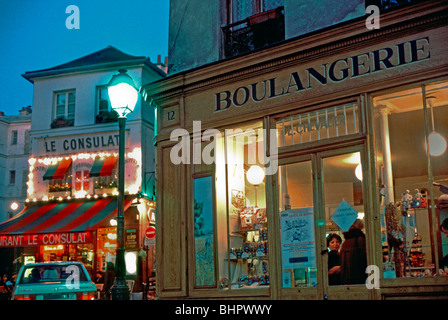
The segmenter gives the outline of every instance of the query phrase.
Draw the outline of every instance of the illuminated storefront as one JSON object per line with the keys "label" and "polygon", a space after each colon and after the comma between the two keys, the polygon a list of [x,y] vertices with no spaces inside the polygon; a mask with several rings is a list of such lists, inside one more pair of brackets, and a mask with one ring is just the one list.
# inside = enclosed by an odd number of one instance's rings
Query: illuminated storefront
{"label": "illuminated storefront", "polygon": [[[445,238],[439,229],[448,212],[437,205],[442,193],[436,183],[448,185],[446,140],[448,136],[448,61],[446,57],[446,4],[436,8],[424,3],[403,9],[412,21],[396,19],[393,12],[382,16],[381,32],[367,32],[362,18],[343,25],[348,35],[334,27],[256,52],[183,72],[145,87],[146,98],[157,108],[158,120],[157,150],[158,158],[158,186],[157,246],[159,269],[157,284],[159,297],[226,298],[242,297],[284,299],[389,299],[425,296],[445,296],[448,291],[448,270],[440,261],[448,253]],[[329,267],[332,257],[326,239],[331,234],[339,235],[342,241],[339,253],[341,265],[337,282],[330,281]],[[360,246],[355,253],[350,243],[356,238]],[[348,267],[354,253],[359,264]]]}
{"label": "illuminated storefront", "polygon": [[[28,160],[27,197],[24,209],[9,220],[0,223],[0,247],[17,247],[15,263],[18,267],[26,261],[82,261],[95,276],[95,271],[104,271],[108,262],[115,262],[117,243],[116,219],[117,215],[119,133],[118,115],[111,107],[106,84],[119,69],[124,67],[139,87],[143,79],[150,81],[161,78],[166,75],[145,57],[129,55],[111,46],[104,49],[62,65],[46,69],[27,72],[22,76],[34,84],[34,101],[30,135],[31,152]],[[128,279],[135,281],[134,292],[143,291],[142,285],[153,270],[153,244],[145,244],[145,231],[154,221],[154,148],[151,143],[154,132],[154,114],[145,112],[148,105],[138,96],[134,111],[128,118],[125,135],[124,156],[125,175],[124,184],[124,215],[125,249],[128,254]]]}

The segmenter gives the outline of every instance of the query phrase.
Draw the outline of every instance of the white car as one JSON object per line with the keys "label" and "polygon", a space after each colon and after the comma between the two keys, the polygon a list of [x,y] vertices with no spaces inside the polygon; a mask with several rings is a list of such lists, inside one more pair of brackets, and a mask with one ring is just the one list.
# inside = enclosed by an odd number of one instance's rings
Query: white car
{"label": "white car", "polygon": [[37,263],[24,265],[20,270],[12,294],[12,300],[95,300],[97,296],[96,288],[83,264],[79,262],[48,262],[46,263]]}

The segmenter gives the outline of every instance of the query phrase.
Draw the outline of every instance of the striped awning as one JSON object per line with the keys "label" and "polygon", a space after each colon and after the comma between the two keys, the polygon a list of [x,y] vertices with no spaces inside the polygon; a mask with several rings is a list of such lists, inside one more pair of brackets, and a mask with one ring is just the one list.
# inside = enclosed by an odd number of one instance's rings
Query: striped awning
{"label": "striped awning", "polygon": [[67,158],[69,159],[63,159],[61,160],[57,163],[49,166],[43,177],[43,180],[48,180],[63,179],[66,173],[72,162],[72,158]]}
{"label": "striped awning", "polygon": [[[41,206],[35,205],[25,207],[24,210],[10,219],[0,224],[0,235],[34,234],[39,233],[49,233],[72,232],[92,231],[99,227],[103,227],[109,225],[110,220],[117,215],[117,198],[107,198],[90,201],[80,201],[49,203]],[[124,209],[128,209],[133,199],[132,197],[126,197]]]}
{"label": "striped awning", "polygon": [[110,157],[96,157],[89,175],[91,176],[89,177],[96,177],[111,176],[112,172],[113,169],[117,161],[117,157],[113,156],[108,156]]}

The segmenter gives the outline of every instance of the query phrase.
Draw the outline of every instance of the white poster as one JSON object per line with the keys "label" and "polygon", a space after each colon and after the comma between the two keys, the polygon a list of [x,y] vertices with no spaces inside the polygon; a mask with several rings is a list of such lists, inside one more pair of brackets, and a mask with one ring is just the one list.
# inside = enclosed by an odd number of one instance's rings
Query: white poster
{"label": "white poster", "polygon": [[282,261],[283,269],[298,268],[303,268],[308,267],[312,268],[316,267],[315,245],[314,222],[314,214],[313,207],[307,207],[309,208],[304,208],[281,211],[281,230],[282,252]]}

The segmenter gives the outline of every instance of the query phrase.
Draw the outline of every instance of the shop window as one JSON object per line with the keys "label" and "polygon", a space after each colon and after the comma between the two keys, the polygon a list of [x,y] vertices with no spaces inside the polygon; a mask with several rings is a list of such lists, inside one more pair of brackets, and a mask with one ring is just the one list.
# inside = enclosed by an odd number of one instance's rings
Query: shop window
{"label": "shop window", "polygon": [[97,270],[102,271],[107,271],[107,263],[112,262],[114,265],[116,261],[117,241],[117,227],[108,227],[106,228],[97,228],[97,245],[96,243],[97,250],[97,262],[96,266]]}
{"label": "shop window", "polygon": [[216,276],[215,245],[214,220],[213,181],[213,176],[209,176],[194,179],[194,240],[195,262],[195,283],[196,287],[212,287],[216,286]]}
{"label": "shop window", "polygon": [[448,154],[446,150],[448,134],[448,82],[442,81],[377,96],[373,98],[375,111],[374,129],[377,182],[381,199],[381,222],[384,278],[419,278],[447,273],[448,269],[444,264],[442,258],[448,254],[447,242],[439,227],[443,220],[448,216],[448,212],[442,202],[445,188],[448,184]]}
{"label": "shop window", "polygon": [[280,166],[279,169],[279,192],[281,240],[282,274],[282,288],[303,287],[313,287],[317,285],[316,245],[314,227],[315,223],[314,218],[313,185],[311,161],[305,161],[303,162]]}
{"label": "shop window", "polygon": [[319,110],[306,113],[301,113],[289,116],[278,121],[276,126],[278,131],[278,147],[297,145],[355,134],[360,133],[359,114],[357,103],[348,104]]}
{"label": "shop window", "polygon": [[343,285],[364,284],[366,280],[367,254],[365,227],[365,214],[362,183],[363,178],[360,152],[353,152],[322,158],[323,182],[325,213],[325,221],[327,248],[328,285]]}
{"label": "shop window", "polygon": [[103,193],[111,194],[115,193],[117,191],[118,183],[118,172],[117,168],[114,167],[110,176],[102,176],[93,178],[94,180],[94,194],[102,195]]}
{"label": "shop window", "polygon": [[222,290],[243,290],[247,288],[269,288],[269,263],[268,220],[266,214],[266,208],[264,158],[259,155],[264,154],[263,133],[261,123],[256,124],[242,128],[226,130],[216,147],[215,195],[216,199],[216,235],[218,287]]}

